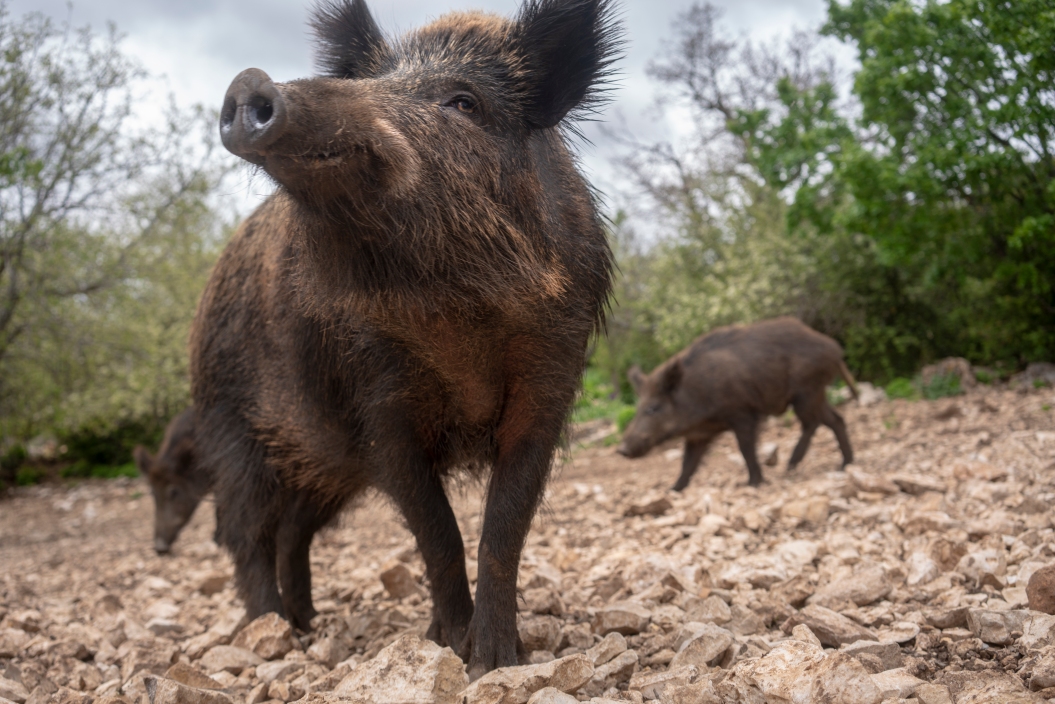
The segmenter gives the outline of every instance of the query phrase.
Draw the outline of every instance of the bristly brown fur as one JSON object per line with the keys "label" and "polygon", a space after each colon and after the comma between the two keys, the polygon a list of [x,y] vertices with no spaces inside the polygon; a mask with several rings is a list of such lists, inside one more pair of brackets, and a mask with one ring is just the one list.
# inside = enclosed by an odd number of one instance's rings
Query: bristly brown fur
{"label": "bristly brown fur", "polygon": [[[531,0],[513,21],[481,13],[454,13],[397,39],[384,37],[361,0],[326,0],[313,15],[321,77],[268,86],[270,99],[281,101],[285,129],[247,157],[279,184],[279,190],[244,223],[221,258],[202,299],[191,338],[193,392],[199,416],[197,446],[216,477],[218,539],[233,552],[239,588],[251,615],[275,609],[305,629],[313,616],[307,551],[314,533],[368,487],[383,491],[402,510],[425,558],[435,609],[429,637],[460,649],[474,675],[516,662],[516,571],[525,536],[539,502],[584,366],[588,337],[602,325],[614,266],[593,193],[576,168],[560,128],[598,105],[620,40],[609,0]],[[479,560],[480,574],[475,607],[469,594],[462,542],[443,487],[451,472],[491,467]],[[259,84],[267,75],[249,72],[231,91]]]}

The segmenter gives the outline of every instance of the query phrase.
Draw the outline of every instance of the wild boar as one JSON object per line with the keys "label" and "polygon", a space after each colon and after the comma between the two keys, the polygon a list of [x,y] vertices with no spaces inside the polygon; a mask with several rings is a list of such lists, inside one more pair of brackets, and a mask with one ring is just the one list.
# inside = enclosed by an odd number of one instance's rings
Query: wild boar
{"label": "wild boar", "polygon": [[790,472],[802,459],[819,424],[827,425],[835,433],[843,458],[843,467],[854,460],[844,420],[826,400],[826,386],[840,376],[857,398],[855,382],[842,359],[842,350],[838,343],[789,316],[745,326],[722,327],[700,337],[646,377],[635,365],[627,375],[639,399],[635,416],[627,428],[617,452],[631,459],[645,455],[651,448],[673,437],[685,437],[682,471],[673,489],[682,492],[696,471],[710,443],[725,430],[733,430],[749,472],[749,485],[756,486],[764,481],[756,453],[758,424],[766,417],[782,414],[791,404],[802,426],[802,434],[787,464]]}
{"label": "wild boar", "polygon": [[203,497],[210,491],[212,483],[211,477],[197,460],[194,439],[194,428],[195,424],[193,408],[188,408],[177,416],[169,423],[157,455],[152,455],[144,446],[136,446],[132,454],[140,474],[147,478],[150,485],[155,504],[154,547],[159,554],[167,554],[182,529],[190,519]]}
{"label": "wild boar", "polygon": [[[456,649],[468,663],[471,678],[517,662],[516,583],[521,552],[580,383],[589,337],[602,326],[613,263],[593,193],[577,168],[565,140],[576,119],[598,108],[620,37],[609,0],[528,0],[513,20],[476,12],[452,13],[396,39],[382,34],[362,0],[335,0],[318,5],[312,18],[322,76],[276,84],[262,70],[248,69],[233,80],[221,108],[220,129],[224,146],[274,179],[278,189],[240,227],[218,262],[201,300],[191,334],[191,367],[200,459],[214,473],[218,540],[234,557],[237,586],[250,618],[273,610],[305,630],[315,613],[311,600],[309,550],[313,535],[351,501],[372,489],[388,497],[401,512],[423,555],[434,608],[428,638]],[[487,477],[475,606],[466,575],[464,545],[444,484],[460,470]]]}

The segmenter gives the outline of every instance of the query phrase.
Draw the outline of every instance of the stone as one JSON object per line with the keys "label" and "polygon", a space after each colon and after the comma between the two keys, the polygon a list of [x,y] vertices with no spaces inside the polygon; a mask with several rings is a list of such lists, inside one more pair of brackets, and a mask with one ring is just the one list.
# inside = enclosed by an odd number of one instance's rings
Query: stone
{"label": "stone", "polygon": [[791,632],[791,638],[816,645],[818,647],[823,647],[823,645],[813,632],[804,624],[795,625]]}
{"label": "stone", "polygon": [[179,634],[183,632],[184,628],[181,624],[173,620],[165,618],[153,618],[145,624],[147,629],[156,635],[163,636]]}
{"label": "stone", "polygon": [[645,607],[637,602],[627,601],[620,601],[606,606],[596,613],[593,623],[594,632],[602,636],[615,632],[625,635],[632,635],[640,633],[646,629],[651,619],[651,612]]}
{"label": "stone", "polygon": [[766,702],[825,702],[831,704],[878,704],[881,700],[880,692],[861,663],[842,652],[827,653],[815,645],[795,640],[788,640],[777,644],[770,652],[755,661],[748,660],[737,665],[732,674],[732,679],[740,681],[749,692],[752,685],[760,691]]}
{"label": "stone", "polygon": [[1041,612],[1030,612],[1030,616],[1025,622],[1022,636],[1017,644],[1027,649],[1038,649],[1048,646],[1055,645],[1055,616],[1045,614]]}
{"label": "stone", "polygon": [[27,633],[36,633],[40,631],[43,619],[41,613],[33,608],[10,613],[4,618],[4,625],[7,627],[17,629]]}
{"label": "stone", "polygon": [[205,633],[195,636],[183,643],[183,651],[192,659],[199,658],[207,651],[215,646],[230,644],[232,639],[248,622],[245,609],[241,607],[231,607],[223,612],[220,616]]}
{"label": "stone", "polygon": [[403,599],[415,594],[424,593],[415,576],[404,562],[395,561],[387,565],[380,574],[381,581],[387,593],[394,599]]}
{"label": "stone", "polygon": [[858,606],[866,606],[886,597],[893,588],[882,566],[871,562],[862,562],[857,565],[852,576],[845,579],[834,580],[807,599],[807,603],[830,607],[850,600]]}
{"label": "stone", "polygon": [[590,625],[586,623],[563,625],[562,632],[561,648],[570,647],[586,650],[593,647],[594,643],[592,629]]}
{"label": "stone", "polygon": [[920,634],[921,630],[919,625],[913,622],[904,621],[900,621],[879,628],[877,634],[880,641],[889,642],[893,642],[901,644],[914,640]]}
{"label": "stone", "polygon": [[877,657],[881,665],[881,671],[894,669],[902,667],[904,663],[904,657],[897,643],[891,642],[859,641],[842,647],[841,651],[853,657],[858,657],[865,654]]}
{"label": "stone", "polygon": [[885,401],[887,397],[885,390],[880,387],[876,387],[870,383],[860,381],[857,382],[858,392],[858,405],[862,407],[867,407]]}
{"label": "stone", "polygon": [[632,504],[625,510],[624,515],[629,517],[634,516],[660,516],[670,510],[673,506],[670,500],[664,496],[648,500],[637,503]]}
{"label": "stone", "polygon": [[4,628],[0,630],[0,658],[12,658],[17,657],[22,650],[29,642],[33,637],[29,634],[22,630],[13,628]]}
{"label": "stone", "polygon": [[527,704],[578,704],[578,700],[572,695],[562,692],[558,689],[553,687],[546,687],[535,692],[528,700]]}
{"label": "stone", "polygon": [[147,692],[151,704],[233,704],[231,697],[222,692],[211,689],[200,689],[192,687],[177,681],[161,677],[147,676],[145,680]]}
{"label": "stone", "polygon": [[989,609],[969,609],[967,616],[967,627],[974,635],[985,643],[993,645],[1009,645],[1023,635],[1026,621],[1030,618],[1030,613],[1025,610],[1000,611]]}
{"label": "stone", "polygon": [[1045,699],[1029,691],[1018,676],[999,670],[984,670],[980,671],[943,672],[937,683],[946,685],[956,704],[1042,704]]}
{"label": "stone", "polygon": [[941,685],[929,683],[925,683],[917,687],[914,694],[920,704],[954,704],[948,687]]}
{"label": "stone", "polygon": [[347,658],[349,654],[348,648],[338,639],[329,637],[323,637],[318,640],[308,648],[307,653],[311,658],[323,664],[332,670],[339,663]]}
{"label": "stone", "polygon": [[906,561],[907,572],[906,581],[906,586],[913,587],[928,583],[941,576],[941,566],[927,554],[924,552],[918,551],[912,553]]}
{"label": "stone", "polygon": [[537,587],[539,588],[528,589],[523,592],[523,599],[528,610],[534,614],[543,615],[562,616],[564,612],[564,605],[558,593],[554,589],[547,587]]}
{"label": "stone", "polygon": [[612,632],[605,636],[602,640],[586,651],[585,655],[589,658],[592,664],[596,667],[606,663],[628,649],[627,643],[625,637],[621,634],[617,632]]}
{"label": "stone", "polygon": [[0,697],[14,702],[17,704],[23,704],[29,698],[30,694],[20,682],[9,679],[5,677],[0,677]]}
{"label": "stone", "polygon": [[412,635],[404,635],[380,651],[375,658],[357,666],[340,683],[334,691],[337,696],[366,704],[462,704],[460,694],[469,684],[463,661],[450,649]]}
{"label": "stone", "polygon": [[779,445],[774,442],[768,442],[761,445],[759,449],[758,456],[764,465],[770,467],[775,467],[779,462]]}
{"label": "stone", "polygon": [[1055,653],[1049,651],[1044,655],[1034,664],[1030,680],[1030,688],[1034,690],[1039,690],[1051,687],[1055,687]]}
{"label": "stone", "polygon": [[590,693],[601,693],[628,681],[638,668],[639,656],[635,650],[627,650],[620,653],[612,659],[601,665],[596,667],[590,681],[584,688]]}
{"label": "stone", "polygon": [[1055,614],[1055,563],[1036,570],[1029,578],[1026,587],[1026,591],[1030,609],[1048,614]]}
{"label": "stone", "polygon": [[957,565],[956,570],[962,574],[977,587],[988,585],[1003,589],[1006,585],[1007,564],[1005,551],[1001,548],[978,551],[966,554],[962,557]]}
{"label": "stone", "polygon": [[698,675],[700,670],[695,665],[688,665],[677,667],[671,666],[668,670],[661,672],[638,672],[631,677],[627,688],[627,692],[640,692],[643,698],[649,700],[663,699],[667,688],[672,689],[690,684]]}
{"label": "stone", "polygon": [[851,464],[846,466],[845,470],[847,475],[854,487],[860,491],[877,494],[896,494],[900,492],[899,486],[889,479],[881,475],[872,474],[865,471],[859,467]]}
{"label": "stone", "polygon": [[924,681],[912,675],[904,668],[897,668],[878,673],[871,676],[873,682],[879,690],[882,699],[899,698],[905,699],[913,696],[916,690]]}
{"label": "stone", "polygon": [[535,692],[548,687],[567,693],[573,693],[589,682],[594,674],[594,668],[585,654],[577,654],[543,664],[496,669],[477,680],[462,692],[461,699],[451,700],[467,704],[525,704]]}
{"label": "stone", "polygon": [[560,645],[562,633],[562,624],[560,620],[552,616],[532,616],[522,620],[518,625],[518,633],[524,647],[528,652],[535,651],[546,651],[555,652]]}
{"label": "stone", "polygon": [[250,650],[265,660],[272,660],[283,657],[295,647],[292,628],[288,622],[276,613],[270,612],[257,618],[244,627],[232,641],[231,645],[235,647]]}
{"label": "stone", "polygon": [[198,667],[210,675],[223,671],[236,675],[249,667],[254,667],[263,663],[265,660],[252,651],[242,647],[221,645],[212,647],[198,662]]}
{"label": "stone", "polygon": [[940,607],[936,608],[929,608],[924,611],[924,614],[927,624],[936,628],[943,629],[966,627],[967,623],[967,614],[970,608],[966,606],[944,608]]}
{"label": "stone", "polygon": [[851,643],[861,640],[879,640],[875,634],[844,616],[830,609],[814,604],[810,604],[789,618],[782,627],[785,633],[790,633],[793,627],[802,623],[808,626],[824,646],[837,647],[845,643]]}
{"label": "stone", "polygon": [[697,635],[683,643],[670,663],[670,669],[676,669],[683,666],[692,665],[702,671],[719,660],[725,652],[734,642],[733,634],[729,631],[711,623],[705,623]]}
{"label": "stone", "polygon": [[686,621],[697,622],[711,622],[721,625],[729,622],[732,617],[730,608],[723,599],[715,595],[711,595],[704,599],[693,597],[687,600],[684,608]]}
{"label": "stone", "polygon": [[196,689],[222,689],[221,685],[197,668],[184,662],[177,662],[168,669],[164,674],[164,678],[175,681]]}
{"label": "stone", "polygon": [[301,663],[285,660],[277,661],[265,662],[256,666],[256,676],[262,683],[269,684],[276,680],[285,678],[293,672],[303,669],[304,665]]}
{"label": "stone", "polygon": [[121,664],[121,678],[123,682],[129,681],[134,675],[141,674],[163,675],[177,658],[179,652],[175,645],[164,639],[159,638],[149,641],[136,640],[123,643],[116,653]]}
{"label": "stone", "polygon": [[825,496],[818,496],[807,499],[788,501],[781,509],[781,517],[795,519],[811,523],[822,523],[827,520],[830,510],[830,500]]}
{"label": "stone", "polygon": [[901,473],[890,474],[888,478],[904,492],[913,495],[918,496],[928,492],[936,492],[943,493],[948,489],[941,480],[934,477],[924,475]]}
{"label": "stone", "polygon": [[199,580],[197,590],[206,596],[210,596],[214,594],[218,593],[224,589],[229,580],[229,576],[226,572],[214,571],[202,576]]}

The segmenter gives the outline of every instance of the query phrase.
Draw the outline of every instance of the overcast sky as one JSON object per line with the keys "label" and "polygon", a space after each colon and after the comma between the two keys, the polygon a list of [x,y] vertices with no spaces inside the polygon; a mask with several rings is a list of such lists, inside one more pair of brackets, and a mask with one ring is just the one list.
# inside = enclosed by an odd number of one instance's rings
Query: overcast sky
{"label": "overcast sky", "polygon": [[[312,0],[73,0],[72,11],[65,0],[7,0],[13,16],[39,10],[60,20],[69,17],[75,26],[89,24],[99,32],[112,21],[126,37],[123,47],[161,81],[156,84],[158,97],[153,106],[164,104],[165,93],[172,93],[182,107],[197,103],[218,107],[232,78],[244,68],[258,67],[280,82],[312,74],[312,57],[305,22]],[[676,112],[662,117],[647,109],[657,93],[644,71],[648,61],[656,57],[676,15],[686,9],[692,0],[622,0],[620,4],[629,45],[621,68],[622,76],[605,117],[610,120],[621,116],[637,139],[647,141],[666,139],[678,129]],[[826,0],[710,0],[723,9],[723,23],[732,33],[766,41],[795,29],[815,28],[824,20]],[[368,0],[375,19],[388,34],[413,28],[452,9],[482,9],[510,16],[517,10],[517,0]],[[612,148],[594,126],[585,130],[593,145],[582,147],[584,167],[603,190],[617,177],[611,166]],[[250,188],[267,188],[257,178]]]}

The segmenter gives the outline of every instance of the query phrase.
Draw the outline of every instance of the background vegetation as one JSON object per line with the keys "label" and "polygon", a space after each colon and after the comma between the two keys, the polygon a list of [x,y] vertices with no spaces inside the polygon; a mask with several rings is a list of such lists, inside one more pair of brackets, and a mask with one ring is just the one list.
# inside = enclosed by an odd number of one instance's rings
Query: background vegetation
{"label": "background vegetation", "polygon": [[[576,418],[627,417],[633,401],[624,374],[632,362],[648,369],[713,327],[790,313],[843,342],[853,372],[907,397],[925,392],[904,380],[929,361],[954,354],[1003,372],[1055,356],[1055,7],[1047,0],[829,0],[828,20],[818,33],[800,32],[775,45],[758,46],[727,35],[713,6],[695,3],[673,22],[669,49],[650,66],[661,109],[679,109],[691,116],[693,130],[686,141],[648,144],[614,131],[624,148],[619,165],[629,185],[612,220],[612,239],[620,267],[607,338],[598,340]],[[101,34],[52,23],[39,15],[12,18],[0,2],[0,482],[34,481],[36,469],[24,463],[29,451],[57,456],[67,477],[129,473],[129,451],[136,442],[157,442],[166,421],[188,403],[186,336],[197,298],[235,220],[218,208],[223,182],[234,166],[216,147],[213,114],[171,106],[166,126],[145,128],[136,108],[148,99],[147,77],[122,51],[116,30]],[[819,47],[834,39],[856,48],[860,66],[845,74]]]}

